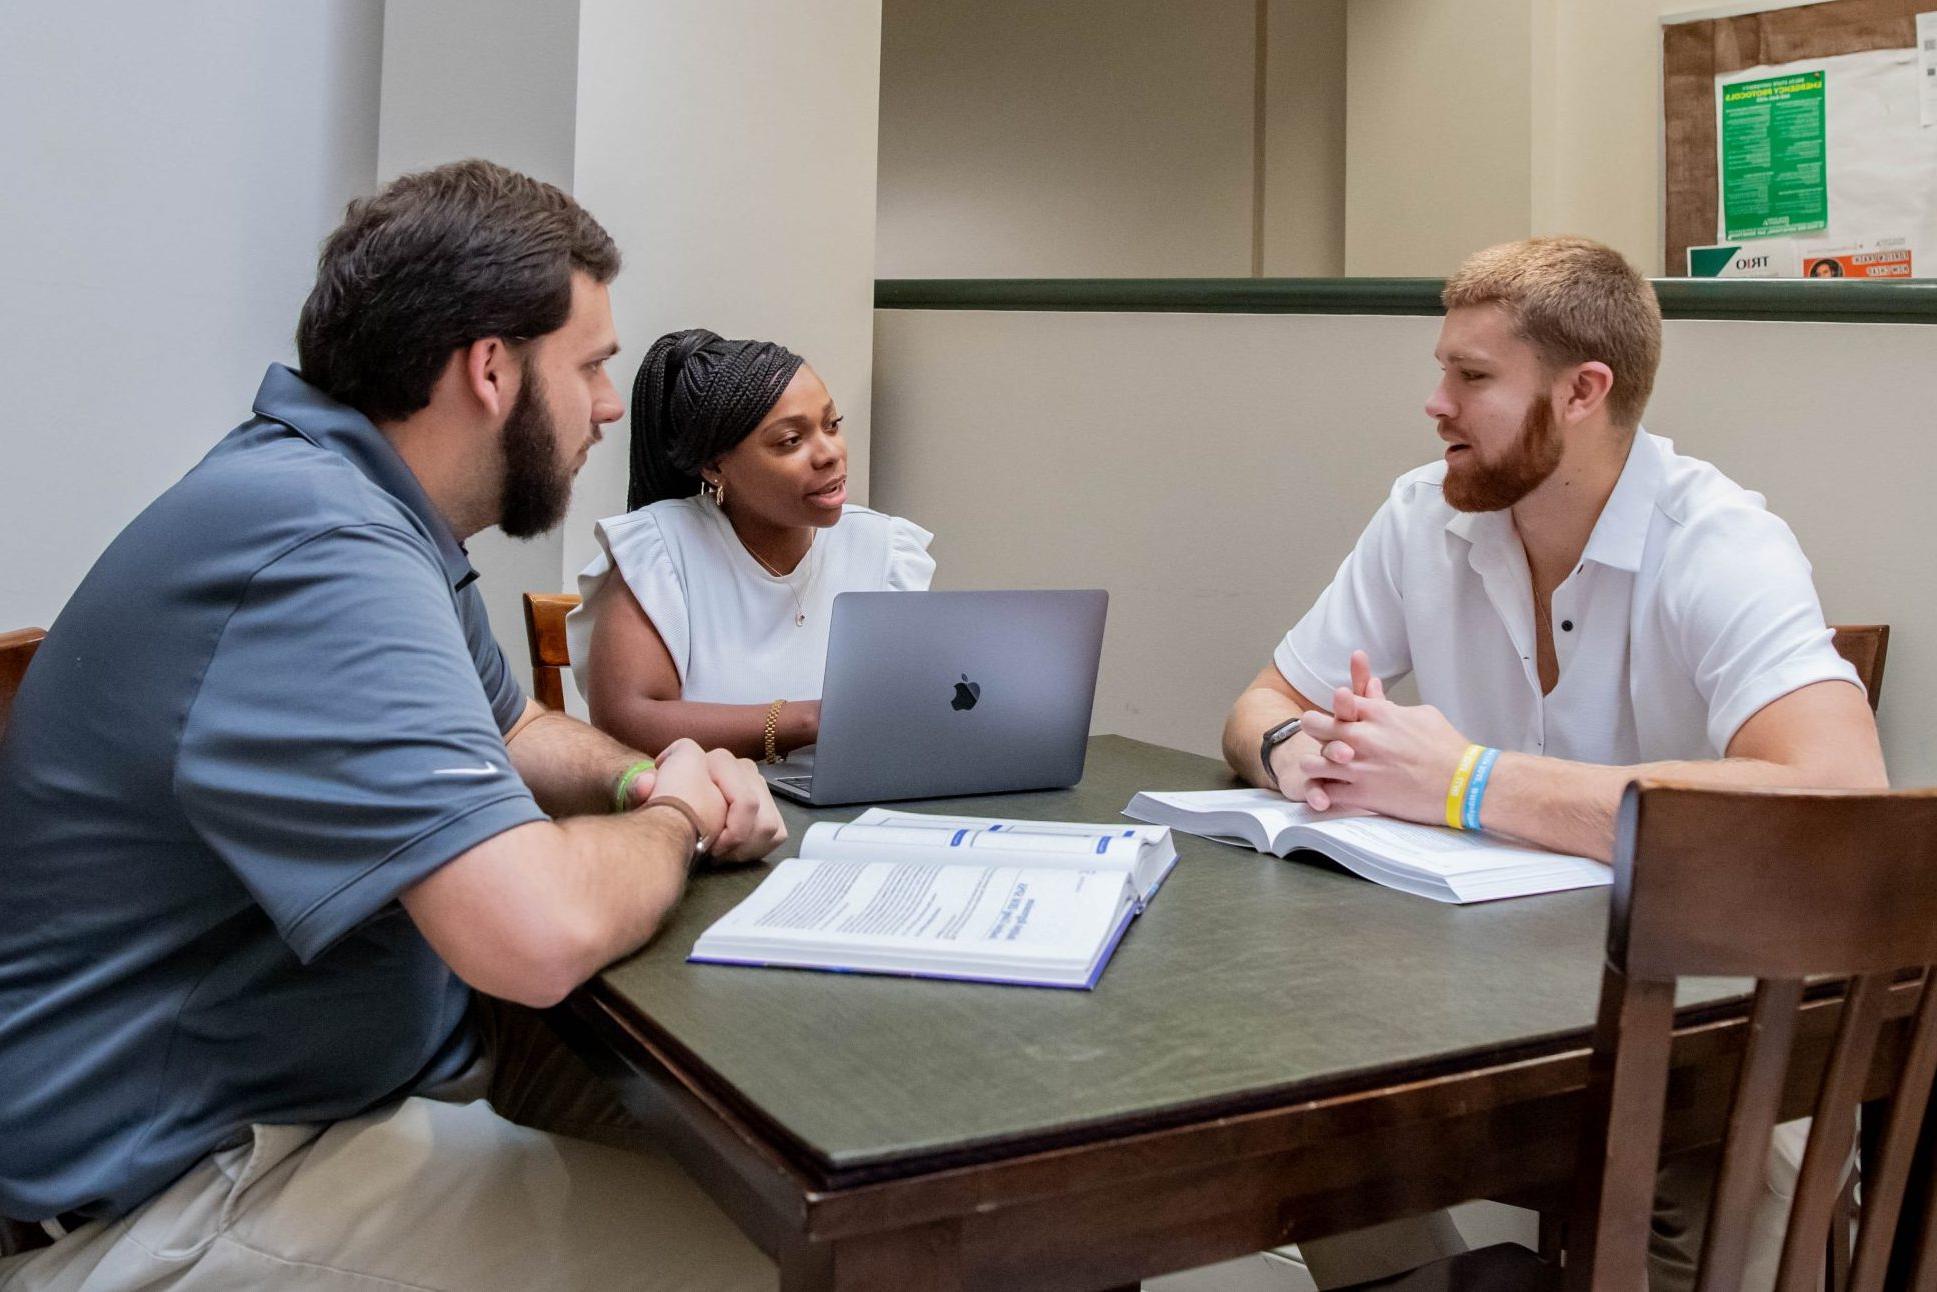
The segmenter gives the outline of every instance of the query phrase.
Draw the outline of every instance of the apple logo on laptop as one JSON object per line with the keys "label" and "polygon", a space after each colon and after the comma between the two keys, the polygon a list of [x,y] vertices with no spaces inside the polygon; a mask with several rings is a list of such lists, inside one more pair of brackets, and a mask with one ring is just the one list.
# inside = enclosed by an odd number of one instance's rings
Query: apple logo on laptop
{"label": "apple logo on laptop", "polygon": [[959,681],[954,687],[954,696],[951,702],[951,708],[957,711],[966,711],[972,709],[979,700],[981,688],[979,684],[970,682],[964,673]]}

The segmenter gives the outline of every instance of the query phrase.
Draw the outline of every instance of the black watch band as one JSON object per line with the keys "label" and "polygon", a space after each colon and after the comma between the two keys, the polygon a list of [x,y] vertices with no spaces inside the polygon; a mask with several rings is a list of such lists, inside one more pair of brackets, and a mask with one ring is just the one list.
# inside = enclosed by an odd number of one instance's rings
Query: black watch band
{"label": "black watch band", "polygon": [[1260,750],[1261,764],[1264,777],[1273,789],[1280,789],[1279,783],[1271,767],[1271,756],[1275,749],[1298,733],[1301,727],[1301,718],[1294,718],[1267,730],[1262,737]]}

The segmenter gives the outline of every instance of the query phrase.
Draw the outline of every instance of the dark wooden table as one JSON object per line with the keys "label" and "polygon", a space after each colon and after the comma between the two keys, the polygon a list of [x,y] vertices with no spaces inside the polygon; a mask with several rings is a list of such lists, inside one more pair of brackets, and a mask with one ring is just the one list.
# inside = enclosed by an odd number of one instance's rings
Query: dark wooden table
{"label": "dark wooden table", "polygon": [[[580,991],[568,1007],[575,1042],[621,1082],[626,1100],[739,1225],[779,1263],[786,1292],[825,1289],[1097,1289],[1468,1200],[1558,1189],[1570,1178],[1602,959],[1607,889],[1454,908],[1382,888],[1312,859],[1286,861],[1179,835],[1181,861],[1091,993],[685,963],[695,937],[759,882],[760,868],[702,875],[657,940]],[[905,805],[923,811],[1111,822],[1136,790],[1227,787],[1229,775],[1214,761],[1114,736],[1093,739],[1084,783],[1068,791]],[[1684,983],[1669,1101],[1670,1148],[1718,1141],[1745,1017],[1743,983]],[[1786,1115],[1802,1116],[1841,1004],[1833,989],[1806,1005]],[[861,809],[788,810],[795,840],[811,819],[847,819]],[[1879,1050],[1879,1071],[1898,1054],[1895,1031]]]}

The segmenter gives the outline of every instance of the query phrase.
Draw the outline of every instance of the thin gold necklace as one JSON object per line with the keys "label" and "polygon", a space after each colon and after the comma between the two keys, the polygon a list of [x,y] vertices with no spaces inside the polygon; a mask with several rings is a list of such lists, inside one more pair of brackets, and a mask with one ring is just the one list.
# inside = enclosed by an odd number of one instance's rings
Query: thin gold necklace
{"label": "thin gold necklace", "polygon": [[[788,577],[770,563],[742,539],[742,545],[761,567],[773,577],[783,582],[795,602],[797,610],[794,622],[796,627],[803,627],[807,620],[802,593]],[[810,546],[795,571],[812,558],[814,547],[813,540],[810,536]],[[802,582],[811,583],[812,571]]]}

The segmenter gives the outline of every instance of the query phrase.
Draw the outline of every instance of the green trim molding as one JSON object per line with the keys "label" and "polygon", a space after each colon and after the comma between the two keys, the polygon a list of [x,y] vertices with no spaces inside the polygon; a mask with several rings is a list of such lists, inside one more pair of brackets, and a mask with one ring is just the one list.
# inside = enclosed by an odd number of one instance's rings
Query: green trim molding
{"label": "green trim molding", "polygon": [[[876,309],[1132,312],[1162,312],[1435,315],[1441,312],[1439,296],[1443,280],[1430,278],[1356,278],[1070,279],[888,279],[875,282]],[[1665,318],[1937,324],[1937,280],[1877,281],[1656,279],[1655,285]]]}

